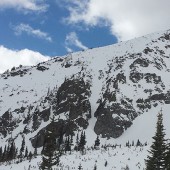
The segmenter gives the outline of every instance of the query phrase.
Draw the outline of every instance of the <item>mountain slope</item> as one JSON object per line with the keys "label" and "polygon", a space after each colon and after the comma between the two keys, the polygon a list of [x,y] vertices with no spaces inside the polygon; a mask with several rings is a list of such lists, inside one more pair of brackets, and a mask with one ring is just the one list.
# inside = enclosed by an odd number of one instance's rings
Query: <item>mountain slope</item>
{"label": "mountain slope", "polygon": [[170,137],[170,126],[168,121],[170,117],[168,112],[170,108],[170,30],[156,33],[113,45],[88,50],[70,54],[62,57],[53,58],[49,61],[42,63],[32,67],[23,67],[15,68],[0,75],[0,125],[1,145],[4,147],[12,138],[20,149],[22,140],[24,137],[29,151],[33,151],[34,147],[38,147],[40,153],[44,140],[44,132],[51,128],[50,119],[54,114],[57,121],[55,125],[55,133],[57,139],[61,134],[65,137],[69,135],[73,135],[75,140],[76,134],[83,130],[86,130],[87,140],[87,146],[93,146],[96,135],[100,135],[102,144],[109,143],[114,143],[123,144],[129,140],[136,140],[140,139],[143,143],[150,142],[155,130],[156,116],[162,107],[165,120],[165,126],[167,130],[167,137]]}

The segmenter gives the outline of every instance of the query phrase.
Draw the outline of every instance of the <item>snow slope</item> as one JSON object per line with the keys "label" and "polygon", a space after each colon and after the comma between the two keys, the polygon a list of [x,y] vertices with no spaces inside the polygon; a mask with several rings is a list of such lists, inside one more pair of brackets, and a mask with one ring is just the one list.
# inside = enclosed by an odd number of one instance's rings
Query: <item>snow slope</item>
{"label": "snow slope", "polygon": [[[46,108],[50,108],[50,102],[43,102],[49,92],[53,92],[61,86],[66,79],[72,79],[70,77],[83,78],[84,82],[89,82],[91,94],[89,97],[91,108],[91,118],[88,120],[89,126],[85,129],[87,137],[87,146],[91,147],[94,143],[96,136],[94,128],[98,119],[94,114],[99,106],[99,100],[103,101],[106,99],[104,95],[108,89],[109,93],[115,92],[116,96],[116,103],[121,104],[122,100],[131,100],[130,104],[137,116],[131,120],[128,116],[114,112],[112,113],[112,117],[133,122],[129,128],[125,129],[122,135],[116,139],[112,138],[102,138],[101,134],[101,144],[120,144],[124,145],[128,141],[136,141],[139,139],[142,143],[146,142],[150,144],[155,131],[157,113],[162,109],[167,138],[170,138],[170,113],[169,115],[170,105],[165,102],[170,100],[168,96],[170,88],[170,30],[161,32],[148,35],[128,41],[104,47],[96,48],[69,54],[65,56],[53,58],[47,62],[41,63],[36,66],[28,67],[23,66],[4,73],[0,75],[0,130],[5,128],[6,134],[0,133],[1,146],[4,147],[10,137],[16,138],[15,143],[20,149],[23,130],[26,126],[30,128],[30,132],[25,135],[26,143],[29,151],[33,151],[33,147],[30,140],[32,137],[36,136],[39,131],[50,123],[50,120],[41,122],[40,126],[35,130],[31,129],[33,122],[29,124],[22,123],[28,115],[30,104],[33,108],[30,113],[33,115],[37,107],[42,111]],[[102,153],[102,150],[89,153],[81,158],[79,158],[79,154],[68,155],[62,158],[63,164],[67,165],[67,160],[71,160],[69,166],[75,165],[75,161],[79,160],[75,167],[77,167],[80,161],[82,165],[90,169],[94,166],[96,160],[101,160],[101,164],[97,162],[96,165],[102,169],[105,161],[106,157],[108,161],[108,169],[119,169],[124,165],[129,165],[132,170],[136,168],[139,161],[139,166],[144,167],[143,161],[146,157],[148,146],[140,150],[134,148],[132,149],[122,148]],[[10,131],[7,130],[8,127],[2,127],[3,114],[7,111],[12,114],[12,119],[18,122],[16,127]],[[138,106],[137,100],[142,98],[144,100],[150,99],[149,102],[150,107],[142,109]],[[127,78],[125,83],[115,78],[119,74],[122,74]],[[157,94],[167,94],[166,98],[160,99],[151,99]],[[19,165],[12,166],[12,169],[18,169],[18,166],[25,167],[30,164],[24,162]],[[105,107],[111,107],[115,102],[107,100]],[[89,164],[81,161],[81,159],[91,160]],[[66,119],[65,112],[58,117]],[[32,162],[36,166],[39,157]],[[16,111],[24,106],[25,111]],[[116,89],[113,82],[117,81],[118,86]],[[121,159],[126,159],[127,161],[117,163]],[[119,154],[113,158],[113,165],[112,162],[112,157],[115,153]],[[141,73],[143,77],[138,77],[136,73]],[[6,170],[11,166],[2,167]],[[52,109],[49,116],[53,115]],[[112,83],[107,83],[109,79]],[[129,160],[133,164],[128,164]],[[140,152],[140,156],[136,156]],[[124,157],[122,153],[126,153]],[[40,147],[39,152],[42,151]],[[121,107],[125,107],[123,104]],[[149,72],[149,77],[147,77]]]}

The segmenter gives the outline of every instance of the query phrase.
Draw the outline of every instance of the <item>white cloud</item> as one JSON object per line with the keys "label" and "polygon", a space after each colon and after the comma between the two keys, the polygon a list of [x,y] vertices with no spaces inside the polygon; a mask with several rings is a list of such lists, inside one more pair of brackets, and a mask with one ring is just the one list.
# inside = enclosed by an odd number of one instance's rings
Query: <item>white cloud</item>
{"label": "white cloud", "polygon": [[34,65],[38,64],[38,63],[43,61],[47,61],[50,57],[46,56],[44,56],[38,52],[36,52],[26,49],[18,51],[9,49],[4,47],[5,46],[0,46],[0,74],[8,69],[10,69],[14,66],[24,65],[28,66],[30,65]]}
{"label": "white cloud", "polygon": [[74,32],[69,33],[66,37],[65,41],[65,45],[67,52],[73,52],[73,48],[76,47],[80,49],[86,50],[88,48],[84,45],[83,44],[79,39],[76,33]]}
{"label": "white cloud", "polygon": [[47,4],[43,3],[43,0],[0,0],[0,9],[13,8],[19,10],[37,11],[46,11],[48,6]]}
{"label": "white cloud", "polygon": [[29,35],[33,35],[31,36],[37,37],[41,39],[48,40],[46,41],[52,42],[52,38],[48,35],[49,34],[38,29],[33,29],[30,25],[21,23],[21,24],[18,25],[12,28],[14,29],[16,35],[21,35],[23,33],[27,33]]}
{"label": "white cloud", "polygon": [[127,40],[136,37],[151,33],[156,31],[170,29],[170,11],[169,9],[170,5],[170,1],[166,0],[162,1],[163,0],[85,0],[81,1],[77,0],[73,1],[69,0],[65,0],[68,6],[67,7],[71,15],[67,18],[67,22],[73,24],[80,23],[84,23],[88,26],[97,26],[103,24],[103,22],[109,26],[112,34],[117,36],[119,40]]}

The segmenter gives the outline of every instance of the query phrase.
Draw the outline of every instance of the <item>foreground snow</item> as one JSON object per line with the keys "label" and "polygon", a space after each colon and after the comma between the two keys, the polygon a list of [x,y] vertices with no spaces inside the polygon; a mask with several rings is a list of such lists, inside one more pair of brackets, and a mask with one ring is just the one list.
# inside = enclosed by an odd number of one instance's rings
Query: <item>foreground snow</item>
{"label": "foreground snow", "polygon": [[[130,170],[136,170],[140,169],[140,170],[145,168],[145,164],[144,159],[146,159],[148,153],[147,151],[149,148],[149,146],[145,146],[141,147],[131,146],[130,148],[123,146],[117,146],[116,148],[112,147],[108,147],[107,149],[102,148],[99,150],[91,150],[91,149],[86,151],[86,154],[82,155],[80,152],[76,152],[74,151],[70,156],[69,152],[61,157],[60,166],[58,167],[54,167],[55,170],[60,169],[64,170],[73,169],[78,169],[78,167],[81,163],[83,170],[93,170],[93,169],[95,165],[97,166],[97,170],[113,170],[111,169],[119,170],[124,169],[128,166]],[[23,161],[22,163],[9,165],[2,165],[0,166],[0,170],[30,170],[39,170],[38,166],[40,165],[41,161],[41,155],[36,158],[31,160],[31,162],[27,161]],[[107,160],[107,165],[105,166],[106,162]]]}

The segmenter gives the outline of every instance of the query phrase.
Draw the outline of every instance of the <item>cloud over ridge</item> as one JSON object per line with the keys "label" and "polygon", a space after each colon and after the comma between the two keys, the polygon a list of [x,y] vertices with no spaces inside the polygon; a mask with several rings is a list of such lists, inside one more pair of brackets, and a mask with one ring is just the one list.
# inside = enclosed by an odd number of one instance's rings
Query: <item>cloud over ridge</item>
{"label": "cloud over ridge", "polygon": [[30,66],[38,64],[38,63],[43,61],[47,61],[50,57],[46,56],[44,56],[38,52],[35,52],[27,49],[19,50],[21,51],[13,50],[9,49],[3,46],[0,46],[0,73],[2,73],[8,69],[10,69],[14,66],[19,66],[21,63],[21,65]]}
{"label": "cloud over ridge", "polygon": [[170,4],[169,0],[160,1],[162,0],[137,0],[139,1],[133,0],[86,0],[82,1],[74,0],[76,1],[66,0],[67,4],[67,8],[70,13],[69,17],[66,19],[68,23],[72,24],[83,23],[87,26],[93,26],[91,27],[99,26],[103,22],[109,26],[112,34],[117,36],[119,40],[127,40],[157,31],[169,29],[170,27],[170,9],[169,11]]}

